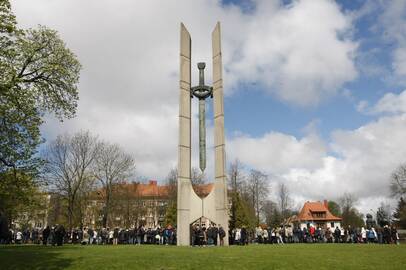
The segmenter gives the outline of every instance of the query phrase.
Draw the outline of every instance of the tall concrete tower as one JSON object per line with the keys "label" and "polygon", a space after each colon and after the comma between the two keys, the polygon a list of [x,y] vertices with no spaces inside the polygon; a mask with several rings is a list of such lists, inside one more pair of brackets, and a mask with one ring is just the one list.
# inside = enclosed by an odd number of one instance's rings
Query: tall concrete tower
{"label": "tall concrete tower", "polygon": [[[178,158],[178,185],[177,218],[177,244],[180,246],[190,246],[190,227],[191,223],[202,217],[207,218],[218,226],[222,226],[226,233],[224,240],[224,245],[228,245],[228,210],[227,189],[225,165],[224,113],[223,94],[222,65],[221,42],[220,22],[218,23],[212,33],[212,44],[213,86],[211,87],[204,85],[204,63],[198,63],[199,73],[199,85],[191,88],[191,36],[182,22],[180,32],[180,88],[179,111],[179,135]],[[213,97],[214,124],[214,134],[215,172],[214,187],[208,196],[202,199],[194,191],[191,182],[191,98],[194,96],[199,99],[199,133],[200,167],[203,172],[206,166],[205,153],[205,99],[208,97]]]}

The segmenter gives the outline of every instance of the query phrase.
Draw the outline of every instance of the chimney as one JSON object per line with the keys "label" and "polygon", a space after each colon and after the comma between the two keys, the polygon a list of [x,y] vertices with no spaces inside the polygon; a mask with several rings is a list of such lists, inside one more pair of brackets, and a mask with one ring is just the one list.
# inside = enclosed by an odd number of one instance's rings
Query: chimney
{"label": "chimney", "polygon": [[328,210],[328,201],[326,200],[324,200],[324,205]]}

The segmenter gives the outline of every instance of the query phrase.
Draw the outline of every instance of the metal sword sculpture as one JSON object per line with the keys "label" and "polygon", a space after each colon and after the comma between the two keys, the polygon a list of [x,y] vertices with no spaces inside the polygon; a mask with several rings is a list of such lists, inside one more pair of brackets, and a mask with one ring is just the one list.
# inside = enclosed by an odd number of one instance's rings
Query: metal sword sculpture
{"label": "metal sword sculpture", "polygon": [[213,87],[208,86],[204,84],[204,75],[205,63],[201,62],[197,64],[199,71],[199,85],[197,86],[191,87],[191,98],[196,97],[199,99],[199,165],[202,172],[206,169],[206,136],[205,115],[205,99],[210,96],[213,99]]}

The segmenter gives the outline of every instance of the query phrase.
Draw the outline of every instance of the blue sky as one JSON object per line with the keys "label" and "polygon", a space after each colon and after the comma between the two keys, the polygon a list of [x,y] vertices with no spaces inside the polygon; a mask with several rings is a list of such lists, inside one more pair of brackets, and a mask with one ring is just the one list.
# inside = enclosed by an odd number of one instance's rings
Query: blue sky
{"label": "blue sky", "polygon": [[[377,23],[376,19],[384,10],[384,5],[377,2],[358,0],[341,0],[336,2],[345,13],[356,13],[370,5],[370,11],[365,15],[354,21],[352,39],[359,43],[358,52],[365,54],[375,51],[372,56],[365,59],[361,57],[354,60],[361,70],[363,65],[371,65],[378,66],[386,72],[375,77],[360,70],[356,79],[345,83],[340,89],[339,94],[325,101],[317,106],[305,107],[295,106],[282,101],[259,90],[258,87],[252,86],[254,91],[247,90],[245,85],[240,85],[238,93],[226,99],[227,127],[229,131],[239,131],[256,136],[260,136],[269,130],[273,130],[291,134],[297,137],[305,136],[304,129],[310,122],[315,121],[318,130],[323,138],[328,139],[331,132],[337,129],[354,129],[377,118],[377,115],[368,115],[357,110],[358,103],[363,100],[371,104],[375,103],[387,92],[400,93],[404,88],[400,85],[386,81],[391,68],[391,56],[393,43],[382,38],[385,31]],[[255,3],[249,0],[245,1],[225,0],[224,5],[236,4],[248,12],[255,8]],[[293,2],[287,0],[282,3],[289,5]],[[256,117],[254,122],[249,115]]]}
{"label": "blue sky", "polygon": [[[405,160],[406,110],[406,2],[402,0],[295,0],[268,0],[234,1],[230,0],[158,1],[36,0],[13,0],[12,5],[21,26],[27,28],[43,24],[57,30],[68,46],[78,57],[83,66],[79,88],[80,99],[76,118],[61,123],[50,116],[42,128],[42,134],[49,143],[59,134],[88,130],[101,138],[118,144],[135,157],[138,177],[154,179],[164,182],[168,171],[177,165],[179,50],[179,23],[184,22],[192,37],[193,83],[197,84],[197,62],[206,61],[207,84],[211,82],[211,32],[216,22],[221,21],[224,74],[226,145],[228,163],[238,158],[248,168],[255,168],[268,174],[273,197],[279,183],[285,183],[297,203],[307,200],[336,199],[347,191],[359,198],[360,209],[367,209],[389,200],[389,178],[392,171]],[[212,177],[213,162],[212,147],[212,122],[208,120],[208,178]],[[193,106],[193,145],[197,149],[197,107]],[[193,151],[193,165],[198,166],[198,152]],[[208,117],[213,115],[209,104]]]}

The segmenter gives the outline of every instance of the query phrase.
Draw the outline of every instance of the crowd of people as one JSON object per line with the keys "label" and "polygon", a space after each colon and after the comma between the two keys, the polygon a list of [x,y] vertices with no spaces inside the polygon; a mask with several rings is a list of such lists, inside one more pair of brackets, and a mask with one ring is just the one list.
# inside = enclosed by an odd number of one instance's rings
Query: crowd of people
{"label": "crowd of people", "polygon": [[213,224],[209,224],[207,228],[206,229],[206,225],[200,224],[193,224],[190,231],[191,243],[192,246],[216,246],[218,245],[223,246],[224,244],[224,237],[226,236],[226,232],[225,231],[221,225],[216,226]]}
{"label": "crowd of people", "polygon": [[374,227],[368,228],[353,228],[350,226],[343,228],[336,227],[335,229],[330,227],[326,228],[321,228],[310,225],[302,228],[287,226],[272,229],[268,228],[257,227],[254,231],[250,231],[245,228],[238,228],[231,231],[229,237],[230,244],[241,245],[246,245],[253,242],[257,243],[272,244],[299,243],[369,243],[392,244],[399,244],[399,235],[396,228],[397,227],[385,225],[384,227],[375,229]]}
{"label": "crowd of people", "polygon": [[[176,229],[170,226],[163,228],[158,226],[155,228],[146,228],[143,226],[128,229],[116,228],[108,228],[94,229],[90,227],[78,228],[71,230],[65,230],[64,226],[60,225],[42,228],[19,230],[10,230],[0,236],[0,244],[31,244],[54,245],[72,244],[93,245],[144,244],[167,245],[176,245]],[[271,229],[258,226],[255,230],[249,230],[245,227],[241,228],[237,228],[229,231],[229,245],[248,245],[249,243],[270,244],[305,243],[369,243],[392,244],[399,244],[399,235],[395,226],[387,226],[375,228],[353,228],[349,226],[345,228],[322,228],[309,225],[303,228],[286,226]],[[207,228],[203,225],[191,225],[190,232],[191,246],[209,246],[224,245],[224,240],[226,233],[221,225],[216,226],[211,224]]]}
{"label": "crowd of people", "polygon": [[136,228],[125,229],[119,228],[108,228],[94,229],[90,227],[78,228],[71,230],[67,230],[61,225],[56,225],[51,227],[49,226],[41,229],[37,228],[36,229],[14,230],[10,229],[6,235],[0,237],[0,244],[9,244],[13,243],[18,244],[32,244],[55,245],[71,244],[94,245],[106,245],[129,244],[145,244],[176,245],[176,229],[170,226],[163,228],[158,226],[155,228],[145,228],[143,225]]}

